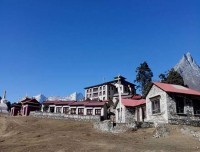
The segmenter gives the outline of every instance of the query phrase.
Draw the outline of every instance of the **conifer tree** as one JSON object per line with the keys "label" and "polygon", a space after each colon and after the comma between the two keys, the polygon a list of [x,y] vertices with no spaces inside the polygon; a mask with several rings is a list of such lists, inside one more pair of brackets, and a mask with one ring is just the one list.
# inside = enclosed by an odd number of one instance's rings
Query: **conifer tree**
{"label": "conifer tree", "polygon": [[181,85],[184,86],[184,81],[181,75],[176,71],[172,68],[169,72],[168,70],[168,73],[162,74],[159,75],[159,77],[161,80],[161,82],[171,84]]}
{"label": "conifer tree", "polygon": [[152,81],[153,73],[149,67],[146,61],[142,63],[141,63],[139,67],[136,68],[136,78],[135,83],[136,81],[139,85],[138,84],[137,89],[139,88],[143,96],[145,96],[148,90],[151,85]]}

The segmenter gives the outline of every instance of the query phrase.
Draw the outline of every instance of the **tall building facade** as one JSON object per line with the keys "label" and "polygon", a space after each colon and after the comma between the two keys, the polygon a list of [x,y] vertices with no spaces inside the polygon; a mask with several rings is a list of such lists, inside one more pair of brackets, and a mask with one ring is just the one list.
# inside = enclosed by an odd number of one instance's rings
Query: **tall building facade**
{"label": "tall building facade", "polygon": [[85,90],[85,99],[96,100],[112,100],[113,96],[116,94],[118,94],[117,83],[121,82],[121,88],[120,88],[122,93],[133,94],[135,94],[135,85],[133,83],[126,81],[126,78],[122,76],[118,76],[113,78],[115,79],[112,81],[106,82],[99,84],[91,86],[84,88]]}

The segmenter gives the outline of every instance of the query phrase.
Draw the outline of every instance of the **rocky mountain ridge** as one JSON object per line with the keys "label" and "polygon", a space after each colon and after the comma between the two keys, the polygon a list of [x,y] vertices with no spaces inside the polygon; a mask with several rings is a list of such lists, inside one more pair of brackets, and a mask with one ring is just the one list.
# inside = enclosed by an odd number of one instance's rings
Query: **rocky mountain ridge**
{"label": "rocky mountain ridge", "polygon": [[189,52],[185,54],[184,54],[182,58],[179,62],[174,68],[174,70],[178,72],[183,78],[184,79],[184,83],[190,88],[200,91],[200,67],[193,58]]}

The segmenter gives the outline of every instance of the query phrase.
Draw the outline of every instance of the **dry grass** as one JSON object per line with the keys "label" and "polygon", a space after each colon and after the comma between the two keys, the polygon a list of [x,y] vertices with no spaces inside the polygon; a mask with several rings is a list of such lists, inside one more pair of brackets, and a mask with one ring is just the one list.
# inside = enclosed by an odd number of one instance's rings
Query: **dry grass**
{"label": "dry grass", "polygon": [[135,132],[129,131],[123,134],[102,133],[93,129],[93,124],[88,122],[68,121],[58,120],[44,119],[40,119],[29,117],[12,117],[0,116],[0,152],[19,152],[23,151],[28,152],[36,152],[41,151],[50,152],[54,152],[89,151],[111,151],[115,151],[148,152],[176,152],[180,151],[183,152],[187,152],[200,151],[200,142],[196,140],[192,137],[181,134],[179,127],[175,126],[170,126],[171,134],[167,137],[156,139],[152,138],[153,128],[145,129],[141,129]]}

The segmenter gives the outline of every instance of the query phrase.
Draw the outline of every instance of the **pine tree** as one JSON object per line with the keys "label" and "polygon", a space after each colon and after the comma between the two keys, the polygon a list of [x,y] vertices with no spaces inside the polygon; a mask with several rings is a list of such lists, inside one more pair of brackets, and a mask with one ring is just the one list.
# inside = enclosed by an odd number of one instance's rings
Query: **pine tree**
{"label": "pine tree", "polygon": [[176,71],[172,68],[169,72],[168,70],[168,73],[162,74],[159,75],[159,77],[161,80],[161,82],[171,84],[181,85],[184,86],[184,81],[181,75]]}
{"label": "pine tree", "polygon": [[137,89],[139,88],[142,93],[143,96],[145,96],[148,90],[151,85],[152,81],[153,73],[149,67],[146,61],[142,63],[141,63],[139,67],[136,68],[136,74],[137,72],[135,83],[136,81],[139,85],[138,84]]}

